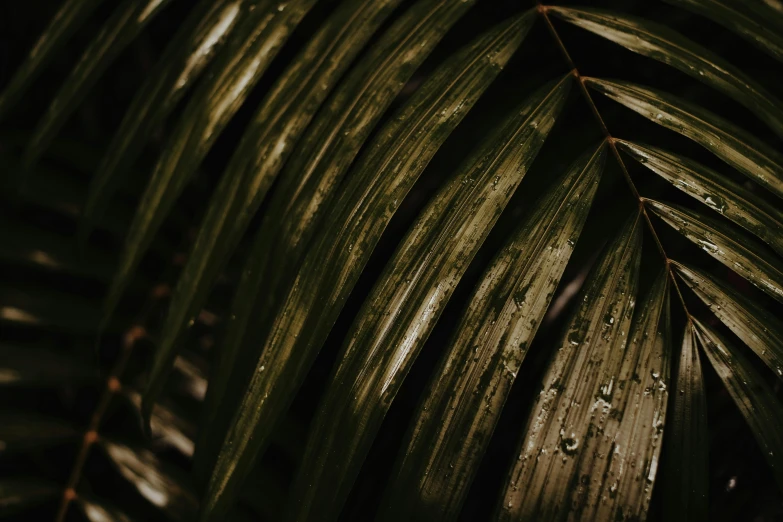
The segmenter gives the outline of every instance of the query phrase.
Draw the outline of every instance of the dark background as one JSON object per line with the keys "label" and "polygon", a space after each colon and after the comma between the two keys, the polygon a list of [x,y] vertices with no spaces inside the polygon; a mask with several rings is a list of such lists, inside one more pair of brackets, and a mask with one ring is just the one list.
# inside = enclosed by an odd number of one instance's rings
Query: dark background
{"label": "dark background", "polygon": [[[569,67],[540,19],[504,72],[443,147],[399,209],[330,336],[273,445],[262,460],[239,510],[266,520],[276,520],[297,467],[308,424],[351,321],[396,246],[420,210],[471,149],[513,107],[544,82],[567,73]],[[554,176],[603,135],[584,100],[574,88],[567,108],[507,209],[470,267],[391,408],[343,513],[343,520],[371,520],[409,419],[482,271]],[[492,512],[551,349],[574,302],[563,291],[571,282],[583,280],[601,248],[637,205],[611,157],[590,217],[555,298],[554,306],[530,349],[464,508],[462,520],[483,520]],[[135,93],[190,7],[190,0],[177,0],[164,10],[108,70],[59,135],[42,165],[54,173],[32,189],[72,194],[77,206],[91,174]],[[707,391],[710,464],[710,521],[783,521],[783,499],[752,434],[704,357]],[[175,279],[177,254],[186,251],[213,187],[260,99],[335,4],[322,0],[302,23],[214,147],[157,240],[160,247],[145,258],[141,277],[120,309],[132,323],[154,284]],[[93,274],[76,277],[0,258],[0,300],[21,292],[52,296],[75,314],[82,311],[74,303],[85,303],[84,313],[96,313],[136,201],[170,129],[179,115],[176,111],[153,137],[109,216],[118,223],[114,233],[104,230],[92,236],[90,245],[107,263]],[[726,117],[780,150],[780,141],[744,107],[674,69],[632,53],[594,35],[553,20],[581,75],[624,79],[675,93]],[[735,35],[709,21],[657,0],[568,2],[612,8],[663,22],[717,53],[781,96],[782,66]],[[75,61],[116,4],[107,1],[62,50],[12,113],[0,123],[0,169],[4,176],[17,171],[20,150]],[[57,1],[0,2],[0,88],[7,82],[61,2]],[[646,142],[685,154],[744,184],[745,179],[695,144],[648,121],[597,94],[593,97],[613,136]],[[36,409],[86,426],[102,386],[89,384],[62,391],[27,390],[23,393],[0,391],[0,407],[22,411]],[[496,22],[529,7],[527,1],[482,1],[452,29],[410,82],[386,118],[444,57]],[[91,452],[82,486],[146,521],[162,517],[127,485],[99,452]],[[16,200],[6,190],[0,202],[5,241],[15,242],[18,223],[68,239],[76,231],[76,218]],[[716,273],[781,317],[782,308],[654,218],[654,225],[670,257],[687,260]],[[68,443],[33,454],[0,459],[0,477],[14,473],[42,474],[64,484],[71,468],[77,445]],[[54,328],[0,324],[0,342],[54,343],[75,356],[90,358],[94,337],[88,332],[64,332]],[[699,209],[690,199],[629,160],[632,177],[642,195]],[[101,432],[145,445],[133,408],[115,400]],[[187,349],[191,357],[206,373],[212,345],[220,346],[221,327],[201,322],[196,325]],[[214,291],[208,309],[219,317],[226,312],[244,250],[242,246]],[[650,237],[645,236],[642,293],[661,267],[661,258]],[[152,345],[136,350],[123,382],[140,383],[152,349]],[[198,420],[198,405],[174,379],[169,394],[187,418]],[[98,363],[107,369],[119,351],[120,332],[101,338]],[[179,453],[155,448],[161,458],[186,475],[190,462]],[[685,293],[689,308],[733,338],[692,295]],[[672,300],[675,354],[682,335],[682,311],[677,298]],[[146,323],[151,332],[164,316],[166,300],[156,303]],[[660,488],[654,490],[651,519],[660,520]],[[51,519],[53,506],[41,506],[38,520]],[[780,388],[769,370],[759,362],[759,370]],[[79,521],[81,515],[72,508],[68,517]],[[665,468],[659,472],[658,483],[666,480]]]}

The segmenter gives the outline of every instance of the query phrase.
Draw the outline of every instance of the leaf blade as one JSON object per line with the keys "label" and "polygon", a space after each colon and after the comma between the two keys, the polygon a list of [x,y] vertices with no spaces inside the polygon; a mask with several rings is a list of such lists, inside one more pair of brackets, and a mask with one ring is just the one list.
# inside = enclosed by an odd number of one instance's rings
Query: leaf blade
{"label": "leaf blade", "polygon": [[724,324],[730,328],[747,346],[751,348],[778,377],[783,377],[783,323],[763,308],[720,281],[697,269],[677,262],[672,262],[678,275]]}
{"label": "leaf blade", "polygon": [[[741,9],[742,5],[732,0],[664,0],[673,5],[677,5],[710,19],[734,32],[778,60],[783,61],[783,34]],[[762,8],[760,1],[757,7]]]}
{"label": "leaf blade", "polygon": [[543,318],[590,209],[605,160],[605,142],[599,147],[580,157],[554,185],[533,214],[522,225],[509,244],[495,260],[470,300],[470,308],[464,315],[447,356],[442,359],[426,398],[419,407],[410,433],[401,449],[382,504],[380,520],[453,520],[459,512],[527,348]]}
{"label": "leaf blade", "polygon": [[711,113],[676,96],[623,81],[611,81],[593,78],[584,78],[586,84],[639,114],[656,123],[681,134],[696,142],[752,180],[768,189],[779,197],[783,197],[783,155],[763,143],[735,125]]}
{"label": "leaf blade", "polygon": [[673,185],[754,234],[783,255],[783,213],[757,196],[753,192],[710,169],[690,159],[664,151],[657,148],[616,139],[618,147],[649,169]]}
{"label": "leaf blade", "polygon": [[288,518],[298,520],[329,520],[336,517],[350,490],[378,429],[404,379],[468,265],[497,219],[543,144],[563,106],[570,86],[571,74],[558,81],[548,84],[533,94],[471,158],[427,206],[394,254],[353,324],[311,430],[304,459],[309,464],[301,468],[295,483]]}
{"label": "leaf blade", "polygon": [[565,519],[572,507],[569,497],[569,484],[573,484],[576,467],[585,453],[584,446],[589,433],[603,424],[609,416],[614,376],[608,364],[603,364],[609,353],[622,353],[625,348],[636,296],[639,265],[641,258],[641,224],[640,213],[630,217],[592,270],[582,294],[581,305],[571,318],[542,382],[543,389],[531,413],[517,449],[519,456],[509,471],[495,516],[500,521],[527,519],[536,520]]}
{"label": "leaf blade", "polygon": [[646,206],[681,234],[717,260],[743,277],[776,300],[783,302],[783,263],[771,256],[762,257],[763,249],[756,241],[744,234],[728,229],[723,223],[683,207],[670,206],[654,200],[645,199]]}
{"label": "leaf blade", "polygon": [[707,468],[708,464],[707,435],[706,403],[703,379],[694,326],[689,322],[686,326],[680,354],[676,383],[676,391],[667,442],[665,475],[671,479],[664,482],[663,509],[665,519],[676,521],[708,521],[708,481]]}
{"label": "leaf blade", "polygon": [[22,64],[0,95],[0,119],[2,119],[15,103],[21,98],[28,87],[42,71],[46,65],[55,55],[58,49],[68,41],[72,35],[90,15],[104,0],[66,0],[51,20]]}
{"label": "leaf blade", "polygon": [[[327,231],[317,247],[310,251],[301,272],[308,281],[294,286],[272,329],[272,333],[254,369],[253,389],[244,397],[248,404],[255,402],[253,396],[262,397],[270,406],[257,411],[268,419],[260,422],[247,410],[232,429],[238,435],[253,429],[252,445],[248,439],[239,439],[248,449],[228,446],[220,456],[211,482],[205,518],[220,511],[221,497],[230,496],[239,479],[235,472],[244,473],[270,436],[269,430],[286,406],[325,339],[380,236],[397,208],[388,201],[392,198],[401,200],[410,189],[440,145],[465,114],[457,108],[463,105],[471,107],[519,45],[533,19],[529,14],[496,29],[442,67],[417,93],[377,137],[367,156],[360,160],[359,175],[352,177],[332,211]],[[263,373],[273,385],[274,392],[268,398],[264,382],[255,383]],[[428,138],[412,142],[408,137],[426,129]],[[493,60],[484,61],[488,48],[499,50]],[[355,239],[368,231],[375,231],[362,242]],[[328,300],[330,306],[319,305],[320,299]],[[225,469],[235,470],[234,477],[228,476]],[[293,350],[300,355],[289,357]],[[242,453],[249,454],[243,461]],[[228,440],[236,435],[230,432]]]}
{"label": "leaf blade", "polygon": [[637,53],[667,64],[720,91],[745,106],[770,127],[779,136],[783,136],[783,105],[754,80],[716,54],[668,27],[645,19],[607,10],[590,8],[576,9],[550,6],[547,11],[568,22],[609,40]]}
{"label": "leaf blade", "polygon": [[147,139],[173,109],[192,84],[211,61],[239,20],[244,0],[202,0],[192,11],[170,43],[133,100],[90,182],[88,194],[82,213],[79,234],[83,239],[91,232],[102,217],[121,181],[125,178]]}
{"label": "leaf blade", "polygon": [[132,42],[158,13],[169,4],[171,0],[148,0],[141,2],[134,0],[127,0],[118,7],[86,50],[69,76],[64,82],[53,99],[47,111],[37,127],[26,148],[23,160],[28,168],[35,164],[93,85],[124,48]]}
{"label": "leaf blade", "polygon": [[271,5],[255,9],[242,19],[239,26],[232,32],[212,68],[213,75],[194,93],[154,170],[140,203],[124,245],[121,260],[104,305],[104,321],[110,317],[139,262],[175,201],[221,132],[245,100],[249,93],[300,21],[313,5],[316,0],[293,0],[281,11]]}
{"label": "leaf blade", "polygon": [[232,253],[267,191],[290,154],[296,142],[339,79],[370,38],[397,6],[400,0],[387,0],[372,2],[357,0],[341,4],[273,88],[262,104],[244,135],[227,168],[211,201],[190,254],[176,285],[155,356],[145,395],[144,416],[160,394],[190,320],[202,307],[219,270]]}
{"label": "leaf blade", "polygon": [[748,424],[774,474],[779,487],[783,487],[783,408],[772,389],[739,350],[716,332],[694,319],[696,334],[709,360],[723,382],[735,403]]}

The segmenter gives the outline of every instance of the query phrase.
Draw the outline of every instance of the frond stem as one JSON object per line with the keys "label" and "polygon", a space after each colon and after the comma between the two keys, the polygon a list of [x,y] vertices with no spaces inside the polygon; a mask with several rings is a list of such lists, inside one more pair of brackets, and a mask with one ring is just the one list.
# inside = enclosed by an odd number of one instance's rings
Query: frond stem
{"label": "frond stem", "polygon": [[584,82],[583,78],[560,36],[548,16],[548,6],[541,4],[540,0],[535,0],[537,11],[543,19],[550,34],[551,34],[578,83],[581,92],[596,120],[603,132],[612,152],[631,191],[638,202],[640,211],[643,215],[648,228],[664,260],[667,271],[682,305],[684,311],[689,321],[691,320],[691,315],[688,309],[674,273],[671,267],[670,259],[666,253],[648,214],[644,199],[640,194],[631,177],[627,167],[616,146],[615,138],[611,134],[592,97]]}

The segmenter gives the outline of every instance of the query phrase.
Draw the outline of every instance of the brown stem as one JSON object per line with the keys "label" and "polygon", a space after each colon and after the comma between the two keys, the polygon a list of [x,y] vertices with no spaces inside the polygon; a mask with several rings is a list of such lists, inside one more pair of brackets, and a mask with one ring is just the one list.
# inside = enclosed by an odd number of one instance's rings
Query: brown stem
{"label": "brown stem", "polygon": [[592,97],[584,82],[583,78],[551,21],[548,15],[548,6],[542,5],[539,0],[535,0],[538,12],[545,22],[550,33],[553,37],[578,83],[581,91],[604,135],[630,189],[638,201],[640,211],[643,215],[648,227],[663,258],[669,275],[689,321],[691,317],[671,266],[670,259],[667,255],[661,242],[653,226],[647,211],[644,198],[640,194],[632,179],[616,145],[615,139],[611,134]]}

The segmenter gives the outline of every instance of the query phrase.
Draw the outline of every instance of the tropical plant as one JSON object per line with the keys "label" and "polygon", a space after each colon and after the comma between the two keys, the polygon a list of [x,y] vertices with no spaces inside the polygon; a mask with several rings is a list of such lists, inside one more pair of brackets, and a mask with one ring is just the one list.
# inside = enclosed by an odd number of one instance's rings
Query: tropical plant
{"label": "tropical plant", "polygon": [[[7,6],[10,59],[0,100],[4,192],[0,356],[0,516],[28,520],[537,520],[780,520],[783,479],[783,305],[783,101],[783,5],[777,0],[590,1],[568,6],[496,0],[63,0]],[[33,45],[30,27],[42,30]]]}

